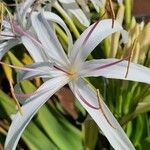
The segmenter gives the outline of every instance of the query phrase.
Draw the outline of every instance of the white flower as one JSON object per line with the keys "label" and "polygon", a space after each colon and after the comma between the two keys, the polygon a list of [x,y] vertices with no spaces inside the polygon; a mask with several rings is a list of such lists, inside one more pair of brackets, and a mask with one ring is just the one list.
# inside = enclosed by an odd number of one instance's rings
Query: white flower
{"label": "white flower", "polygon": [[[41,47],[40,43],[34,42],[32,41],[36,39],[34,32],[31,25],[30,16],[31,12],[34,13],[34,12],[31,7],[35,1],[36,0],[25,0],[27,1],[17,4],[16,8],[16,12],[13,18],[11,18],[3,20],[2,25],[4,29],[0,33],[0,61],[5,54],[5,53],[13,47],[17,45],[22,43],[25,46],[35,62],[40,62],[44,61],[45,57],[41,50],[42,46]],[[66,25],[59,16],[58,16],[54,14],[52,15],[47,17],[46,19],[57,23],[61,25],[64,29],[69,37],[71,36],[71,35]],[[70,43],[73,41],[69,41]]]}
{"label": "white flower", "polygon": [[[2,21],[2,25],[3,29],[0,33],[0,61],[4,55],[13,47],[21,43],[25,45],[25,47],[29,44],[32,44],[32,47],[30,48],[27,47],[27,49],[30,54],[34,60],[36,62],[43,61],[43,57],[41,57],[42,55],[41,50],[38,49],[36,43],[33,44],[31,37],[32,35],[33,37],[31,24],[30,17],[31,7],[35,0],[25,0],[27,1],[17,4],[16,5],[16,11],[13,16],[9,14],[4,21],[3,19]],[[30,32],[30,34],[26,34],[26,32]],[[35,56],[36,53],[36,58]],[[25,40],[25,44],[24,43]],[[28,41],[28,44],[27,43]]]}
{"label": "white flower", "polygon": [[[39,76],[47,79],[31,97],[26,100],[22,107],[23,112],[23,116],[18,112],[13,120],[8,132],[7,138],[5,144],[5,150],[15,150],[17,144],[23,131],[30,121],[35,114],[44,103],[57,91],[65,85],[68,84],[73,93],[90,115],[93,118],[115,150],[135,150],[132,144],[117,121],[103,101],[101,98],[99,103],[96,91],[85,81],[84,77],[93,76],[103,76],[109,78],[113,78],[136,81],[147,83],[150,83],[150,69],[143,66],[131,63],[129,71],[127,78],[125,78],[125,75],[128,62],[124,60],[112,59],[101,59],[95,60],[85,61],[87,57],[102,40],[106,37],[115,32],[121,31],[122,33],[123,30],[121,26],[118,22],[114,21],[114,28],[111,27],[112,20],[110,19],[103,20],[95,23],[85,30],[83,33],[75,43],[74,45],[70,45],[69,51],[67,56],[64,51],[56,36],[48,22],[45,20],[43,14],[33,13],[32,18],[32,24],[38,37],[38,41],[40,42],[47,57],[47,62],[38,63],[28,66],[28,68],[37,69],[34,71],[24,71],[18,75],[18,80],[27,79]],[[50,17],[52,13],[44,14],[46,18]]]}
{"label": "white flower", "polygon": [[[105,8],[106,0],[89,0],[87,1],[83,0],[58,0],[62,5],[64,9],[78,20],[81,24],[82,25],[86,27],[88,27],[90,25],[89,8],[87,2],[88,4],[88,1],[92,1],[91,2],[93,5],[96,11],[99,12],[101,8]],[[119,4],[121,4],[123,0],[117,0]],[[79,6],[80,4],[81,8]]]}
{"label": "white flower", "polygon": [[[24,38],[24,33],[30,29],[29,18],[29,13],[28,13],[31,6],[34,1],[35,0],[28,0],[19,4],[17,4],[16,11],[13,17],[9,12],[7,17],[5,17],[5,20],[2,20],[2,25],[3,29],[0,33],[0,60],[4,55],[5,53],[13,47],[23,42],[22,38]],[[38,51],[35,51],[33,52],[32,50],[28,49],[29,52],[34,59],[34,53]]]}

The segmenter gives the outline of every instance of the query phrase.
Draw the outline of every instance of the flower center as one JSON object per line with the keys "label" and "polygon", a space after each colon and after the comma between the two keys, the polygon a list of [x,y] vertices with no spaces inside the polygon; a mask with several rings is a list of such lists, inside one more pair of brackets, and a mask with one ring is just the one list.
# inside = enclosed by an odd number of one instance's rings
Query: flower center
{"label": "flower center", "polygon": [[75,69],[72,68],[68,70],[68,75],[72,80],[76,78],[77,78],[78,75]]}
{"label": "flower center", "polygon": [[56,69],[61,71],[65,73],[66,73],[66,74],[71,80],[76,79],[78,75],[77,71],[73,68],[72,67],[68,67],[68,68],[69,69],[65,70],[58,66],[54,65],[54,69],[55,67]]}

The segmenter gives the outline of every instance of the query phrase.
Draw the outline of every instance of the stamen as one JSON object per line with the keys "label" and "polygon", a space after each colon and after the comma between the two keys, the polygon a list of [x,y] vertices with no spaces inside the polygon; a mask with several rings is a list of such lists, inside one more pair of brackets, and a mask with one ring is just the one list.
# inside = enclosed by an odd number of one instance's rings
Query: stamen
{"label": "stamen", "polygon": [[7,6],[12,7],[16,7],[16,4],[6,4]]}
{"label": "stamen", "polygon": [[80,98],[85,104],[91,108],[96,109],[96,110],[100,109],[100,106],[96,107],[92,105],[89,103],[88,102],[85,98],[84,100],[84,96],[83,98],[81,94],[79,91],[79,90],[76,89],[77,92]]}
{"label": "stamen", "polygon": [[129,69],[131,61],[133,50],[134,47],[136,43],[137,39],[135,39],[131,48],[131,50],[129,54],[128,64],[125,76],[126,79],[128,74],[129,73]]}
{"label": "stamen", "polygon": [[26,71],[36,71],[34,72],[40,71],[41,72],[43,70],[34,69],[25,67],[21,67],[8,64],[0,61],[0,64],[8,66],[15,69]]}
{"label": "stamen", "polygon": [[19,103],[15,95],[13,86],[11,81],[9,81],[10,89],[13,99],[14,99],[19,111],[22,116],[23,114],[23,112]]}
{"label": "stamen", "polygon": [[27,98],[30,98],[32,96],[36,96],[34,95],[38,96],[42,94],[44,94],[44,93],[49,91],[49,89],[45,88],[47,89],[37,90],[35,92],[31,93],[15,93],[17,92],[13,93],[17,96],[16,97],[20,98],[24,98],[25,99],[24,103],[26,103],[32,100]]}
{"label": "stamen", "polygon": [[36,39],[31,35],[25,31],[19,26],[15,24],[15,22],[12,23],[12,24],[15,31],[16,32],[21,35],[24,36],[28,37],[31,41],[35,43],[43,49],[45,49],[45,48],[38,39]]}
{"label": "stamen", "polygon": [[35,94],[36,93],[26,93],[28,94],[22,93],[16,93],[15,91],[15,95],[19,98],[27,98]]}
{"label": "stamen", "polygon": [[55,67],[56,69],[61,71],[69,75],[74,75],[64,70],[57,65],[58,66],[54,65],[54,69]]}
{"label": "stamen", "polygon": [[112,29],[114,26],[115,15],[113,7],[112,0],[108,0],[109,6],[111,11],[112,23]]}
{"label": "stamen", "polygon": [[16,35],[11,35],[1,34],[0,32],[0,36],[7,37],[17,38],[16,37]]}
{"label": "stamen", "polygon": [[101,98],[99,89],[96,89],[97,96],[100,108],[101,111],[108,123],[111,127],[115,129],[115,128],[111,123],[107,117],[102,107],[101,102]]}
{"label": "stamen", "polygon": [[8,10],[7,5],[8,4],[2,3],[4,7],[4,8],[8,14],[10,22],[11,28],[13,33],[15,33],[13,27],[13,21],[12,17],[13,19],[11,12]]}

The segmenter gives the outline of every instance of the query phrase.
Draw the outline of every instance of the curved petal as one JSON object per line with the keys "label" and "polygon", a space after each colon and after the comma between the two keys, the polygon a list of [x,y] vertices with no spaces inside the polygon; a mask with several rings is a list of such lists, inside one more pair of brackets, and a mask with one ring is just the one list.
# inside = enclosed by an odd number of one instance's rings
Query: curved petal
{"label": "curved petal", "polygon": [[129,67],[129,71],[128,72],[127,77],[125,77],[127,72],[128,61],[124,60],[123,61],[118,59],[101,59],[99,60],[93,60],[85,62],[83,66],[82,65],[81,73],[84,77],[93,76],[102,76],[108,78],[120,79],[134,81],[142,82],[146,83],[150,83],[150,68],[148,68],[138,64],[130,63]]}
{"label": "curved petal", "polygon": [[43,14],[46,19],[57,23],[61,26],[62,26],[62,27],[65,31],[67,33],[68,39],[68,53],[70,53],[71,48],[72,50],[73,44],[72,36],[68,28],[62,19],[57,15],[51,12],[45,11],[44,10]]}
{"label": "curved petal", "polygon": [[41,46],[37,46],[35,42],[34,42],[29,38],[26,36],[22,36],[21,39],[22,42],[31,56],[35,62],[43,62],[44,60],[48,60],[47,59],[43,51],[40,47]]}
{"label": "curved petal", "polygon": [[83,102],[82,98],[86,99],[87,101],[96,107],[98,107],[98,98],[96,92],[92,89],[91,89],[89,85],[85,83],[82,79],[77,80],[79,81],[73,83],[70,85],[73,92],[77,98],[83,106],[88,112],[100,128],[106,137],[109,141],[112,146],[115,150],[134,150],[134,148],[132,144],[123,130],[117,121],[108,108],[101,98],[100,101],[100,109],[93,109]]}
{"label": "curved petal", "polygon": [[119,4],[122,4],[123,2],[123,0],[117,0]]}
{"label": "curved petal", "polygon": [[8,31],[1,31],[0,34],[0,41],[9,40],[14,39],[14,35],[11,31],[7,30]]}
{"label": "curved petal", "polygon": [[24,104],[22,107],[23,115],[22,115],[18,112],[15,116],[9,129],[5,143],[5,150],[15,150],[18,142],[22,133],[27,125],[28,125],[30,121],[35,114],[42,105],[58,90],[68,82],[68,80],[67,78],[63,76],[63,77],[54,78],[45,82],[37,91],[39,91],[39,92],[44,89],[46,91],[41,94],[37,92],[36,93],[36,94],[32,96],[28,99],[28,103]]}
{"label": "curved petal", "polygon": [[82,10],[78,5],[75,0],[58,0],[62,5],[65,10],[72,14],[78,19],[80,23],[86,27],[87,27],[91,24],[90,23],[88,19]]}
{"label": "curved petal", "polygon": [[25,28],[25,26],[27,22],[26,23],[27,19],[26,17],[28,16],[26,16],[29,10],[29,9],[31,6],[35,1],[36,0],[28,0],[24,1],[18,5],[21,5],[16,7],[17,9],[17,15],[19,16],[17,16],[20,22],[20,24],[22,24]]}
{"label": "curved petal", "polygon": [[91,0],[91,1],[97,12],[99,12],[100,8],[104,7],[104,4],[105,2],[101,0]]}
{"label": "curved petal", "polygon": [[62,66],[65,66],[69,64],[68,58],[67,57],[64,51],[55,34],[51,27],[41,13],[35,14],[37,13],[33,13],[31,16],[32,24],[35,30],[40,41],[43,45],[45,49],[44,50],[47,55],[48,53],[48,56],[57,62]]}
{"label": "curved petal", "polygon": [[5,54],[6,53],[13,47],[21,42],[18,40],[11,40],[1,43],[0,44],[0,61]]}
{"label": "curved petal", "polygon": [[17,81],[19,82],[20,80],[31,79],[35,77],[50,78],[52,78],[62,75],[62,76],[65,75],[63,72],[58,70],[53,67],[53,63],[47,62],[43,62],[41,63],[35,63],[31,65],[26,66],[26,68],[32,69],[34,71],[29,70],[31,71],[21,71],[21,72],[17,74]]}
{"label": "curved petal", "polygon": [[113,29],[111,25],[112,24],[112,20],[110,19],[104,19],[104,20],[97,22],[93,24],[83,32],[77,41],[75,42],[73,50],[71,52],[70,61],[75,64],[75,66],[81,65],[79,64],[84,61],[87,57],[94,49],[100,42],[108,36],[115,32],[118,32],[123,30],[123,29],[120,23],[116,21],[115,20],[114,25]]}
{"label": "curved petal", "polygon": [[2,21],[2,25],[1,23],[2,29],[1,31],[0,29],[0,41],[14,39],[15,36],[11,29],[11,25],[9,21],[3,20]]}

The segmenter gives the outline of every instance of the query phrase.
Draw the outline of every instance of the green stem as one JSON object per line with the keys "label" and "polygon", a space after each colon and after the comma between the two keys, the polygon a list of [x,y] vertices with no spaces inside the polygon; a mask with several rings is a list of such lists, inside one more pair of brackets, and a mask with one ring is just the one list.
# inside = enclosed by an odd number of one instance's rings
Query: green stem
{"label": "green stem", "polygon": [[130,0],[125,0],[125,21],[126,29],[130,29],[129,28],[131,21],[132,13],[131,15],[132,11],[132,1]]}
{"label": "green stem", "polygon": [[[110,54],[110,38],[108,37],[104,39],[102,43],[103,43],[103,49],[102,49],[104,54],[106,58],[108,58]],[[108,18],[107,13],[104,12],[107,11],[103,8],[101,9],[100,10],[99,15],[101,20],[102,15],[104,19]]]}
{"label": "green stem", "polygon": [[103,41],[104,48],[103,49],[104,54],[106,58],[108,58],[110,54],[110,41],[109,36],[107,39],[106,37]]}
{"label": "green stem", "polygon": [[68,38],[64,31],[58,26],[60,25],[55,24],[55,26],[54,26],[56,31],[63,40],[66,45],[68,45]]}
{"label": "green stem", "polygon": [[[111,39],[111,43],[109,57],[111,58],[112,57],[116,57],[117,52],[119,45],[120,33],[117,32],[117,33],[112,34]],[[119,7],[116,18],[117,22],[118,21],[122,24],[124,17],[124,12],[125,10],[124,5],[121,4]]]}
{"label": "green stem", "polygon": [[120,124],[123,125],[127,123],[132,120],[140,114],[145,113],[150,111],[150,103],[146,102],[148,103],[144,102],[147,104],[141,103],[139,103],[135,111],[131,113],[126,115],[121,119]]}
{"label": "green stem", "polygon": [[64,10],[59,4],[58,2],[55,2],[53,6],[54,6],[54,7],[64,18],[68,24],[70,28],[74,34],[77,39],[80,35],[80,34],[77,29],[72,20]]}
{"label": "green stem", "polygon": [[5,136],[7,133],[1,126],[0,128],[0,133],[4,134]]}
{"label": "green stem", "polygon": [[125,125],[126,124],[135,117],[133,112],[132,114],[131,112],[131,114],[126,115],[122,118],[120,122],[121,126]]}

